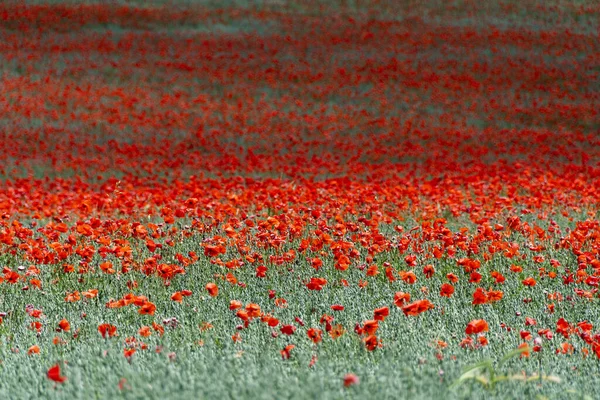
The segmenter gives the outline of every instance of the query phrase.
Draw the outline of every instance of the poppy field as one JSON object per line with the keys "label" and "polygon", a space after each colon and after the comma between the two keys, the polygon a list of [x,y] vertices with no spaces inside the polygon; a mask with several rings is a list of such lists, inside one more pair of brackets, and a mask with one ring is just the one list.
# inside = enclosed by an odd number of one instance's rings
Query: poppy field
{"label": "poppy field", "polygon": [[600,397],[600,96],[600,5],[583,1],[363,1],[116,1],[112,2],[38,1],[0,3],[0,349],[0,398],[225,398],[273,399],[302,398],[492,398],[591,399]]}

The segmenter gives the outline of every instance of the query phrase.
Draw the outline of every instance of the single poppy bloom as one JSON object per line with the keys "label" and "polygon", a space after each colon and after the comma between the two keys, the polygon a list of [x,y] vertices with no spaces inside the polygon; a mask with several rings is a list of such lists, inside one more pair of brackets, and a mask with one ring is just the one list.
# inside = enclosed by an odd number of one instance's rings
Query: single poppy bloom
{"label": "single poppy bloom", "polygon": [[156,306],[152,303],[148,301],[146,301],[140,308],[138,311],[139,314],[144,315],[154,315],[156,308]]}
{"label": "single poppy bloom", "polygon": [[476,271],[475,271],[470,274],[469,284],[470,283],[478,283],[481,281],[482,275]]}
{"label": "single poppy bloom", "polygon": [[238,310],[236,314],[236,316],[242,320],[243,321],[247,321],[249,320],[249,316],[247,311],[245,310]]}
{"label": "single poppy bloom", "polygon": [[374,319],[380,321],[384,321],[387,316],[389,316],[389,308],[387,307],[382,307],[375,310],[374,311]]}
{"label": "single poppy bloom", "polygon": [[514,273],[519,273],[523,271],[522,267],[517,265],[513,265],[515,264],[511,265],[510,270]]}
{"label": "single poppy bloom", "polygon": [[500,301],[503,297],[503,291],[497,290],[498,291],[491,290],[486,293],[488,302],[493,302]]}
{"label": "single poppy bloom", "polygon": [[297,329],[294,325],[288,324],[290,325],[285,325],[280,328],[280,331],[284,334],[289,335],[293,335],[296,329]]}
{"label": "single poppy bloom", "polygon": [[39,354],[40,350],[39,346],[35,345],[32,345],[28,350],[28,355]]}
{"label": "single poppy bloom", "polygon": [[205,287],[211,297],[214,297],[218,295],[218,287],[216,284],[212,283],[208,283]]}
{"label": "single poppy bloom", "polygon": [[378,268],[376,264],[372,264],[367,270],[366,275],[369,276],[375,276],[379,274]]}
{"label": "single poppy bloom", "polygon": [[405,282],[409,284],[414,284],[417,280],[417,278],[413,271],[407,271],[409,272],[403,271],[401,271],[400,274],[401,279]]}
{"label": "single poppy bloom", "polygon": [[163,336],[164,332],[164,327],[160,325],[155,322],[152,323],[152,329],[153,327],[154,331],[158,332],[160,336]]}
{"label": "single poppy bloom", "polygon": [[90,289],[90,290],[82,292],[83,296],[89,299],[97,297],[98,293],[98,290],[96,289]]}
{"label": "single poppy bloom", "polygon": [[276,306],[280,308],[286,308],[287,306],[287,300],[283,298],[278,298],[274,300],[275,307]]}
{"label": "single poppy bloom", "polygon": [[342,311],[344,310],[344,306],[343,305],[335,304],[336,305],[332,305],[330,308],[335,311]]}
{"label": "single poppy bloom", "polygon": [[331,327],[333,328],[328,332],[332,339],[336,339],[343,335],[345,332],[345,331],[344,327],[340,324],[337,324]]}
{"label": "single poppy bloom", "polygon": [[487,294],[484,289],[480,288],[477,288],[475,292],[473,294],[473,299],[472,304],[475,305],[484,304],[488,302],[488,298]]}
{"label": "single poppy bloom", "polygon": [[378,321],[376,320],[368,320],[363,324],[363,328],[364,332],[368,335],[374,335],[378,328]]}
{"label": "single poppy bloom", "polygon": [[522,350],[520,358],[527,357],[531,356],[530,355],[530,348],[528,344],[527,343],[523,343],[517,348]]}
{"label": "single poppy bloom", "polygon": [[38,331],[36,332],[41,332],[41,330],[43,326],[41,322],[37,321],[32,321],[30,325],[31,329]]}
{"label": "single poppy bloom", "polygon": [[139,335],[143,337],[149,337],[151,334],[151,330],[149,326],[142,326],[138,331]]}
{"label": "single poppy bloom", "polygon": [[387,267],[385,271],[385,274],[389,281],[392,282],[396,281],[396,277],[394,275],[394,269],[391,267]]}
{"label": "single poppy bloom", "polygon": [[260,317],[261,313],[261,309],[259,305],[253,303],[249,303],[245,308],[249,318],[255,318]]}
{"label": "single poppy bloom", "polygon": [[349,373],[350,374],[346,374],[343,381],[344,387],[347,387],[358,384],[359,383],[359,379],[356,375]]}
{"label": "single poppy bloom", "polygon": [[474,342],[472,337],[468,336],[469,337],[464,338],[459,344],[460,347],[464,349],[467,348],[474,348]]}
{"label": "single poppy bloom", "polygon": [[405,302],[409,302],[411,298],[410,294],[409,293],[401,292],[396,292],[394,296],[394,304],[398,307],[403,307]]}
{"label": "single poppy bloom", "polygon": [[47,377],[51,380],[55,382],[64,383],[67,379],[67,378],[63,376],[61,376],[60,370],[60,366],[57,364],[50,368],[47,372]]}
{"label": "single poppy bloom", "polygon": [[532,326],[537,324],[537,321],[535,319],[528,317],[526,317],[525,320],[525,325],[528,326]]}
{"label": "single poppy bloom", "polygon": [[530,277],[527,278],[522,281],[522,282],[525,286],[532,287],[536,285],[536,280],[534,278]]}
{"label": "single poppy bloom", "polygon": [[491,276],[496,280],[494,281],[498,284],[501,284],[505,282],[505,278],[500,272],[494,271],[492,273],[491,271]]}
{"label": "single poppy bloom", "polygon": [[183,296],[181,292],[176,292],[172,294],[171,299],[173,301],[177,302],[182,303]]}
{"label": "single poppy bloom", "polygon": [[68,302],[75,302],[80,300],[80,295],[78,291],[76,291],[74,292],[69,294],[65,297],[65,301]]}
{"label": "single poppy bloom", "polygon": [[566,338],[568,338],[573,330],[571,326],[564,318],[560,318],[557,322],[557,325],[556,332],[563,335]]}
{"label": "single poppy bloom", "polygon": [[440,291],[440,296],[450,298],[454,292],[455,291],[454,286],[450,285],[452,284],[445,283],[443,284],[442,285]]}
{"label": "single poppy bloom", "polygon": [[66,345],[67,343],[66,341],[58,336],[55,336],[53,339],[52,343],[55,345]]}
{"label": "single poppy bloom", "polygon": [[113,274],[117,271],[115,271],[111,262],[105,262],[100,264],[100,269],[105,273],[109,274]]}
{"label": "single poppy bloom", "polygon": [[308,283],[307,282],[306,286],[309,290],[313,290],[318,291],[322,290],[323,286],[327,284],[327,280],[323,278],[318,278],[312,277]]}
{"label": "single poppy bloom", "polygon": [[136,351],[136,349],[134,348],[125,348],[123,352],[125,357],[128,359],[132,359],[131,358]]}
{"label": "single poppy bloom", "polygon": [[60,321],[58,325],[59,325],[60,330],[67,332],[70,331],[70,323],[65,319],[64,319]]}
{"label": "single poppy bloom", "polygon": [[290,353],[293,348],[295,348],[295,345],[291,344],[289,345],[288,345],[282,350],[280,352],[282,356],[282,360],[283,358],[285,360],[290,358]]}
{"label": "single poppy bloom", "polygon": [[322,330],[317,328],[310,328],[307,332],[308,337],[316,344],[322,341]]}
{"label": "single poppy bloom", "polygon": [[476,319],[478,320],[473,320],[467,324],[467,326],[465,332],[467,335],[476,334],[489,331],[489,327],[487,322],[483,319]]}
{"label": "single poppy bloom", "polygon": [[360,336],[362,336],[364,334],[364,330],[363,326],[358,323],[357,323],[354,328],[354,332]]}
{"label": "single poppy bloom", "polygon": [[265,278],[268,270],[266,266],[262,265],[256,268],[256,277],[261,278]]}
{"label": "single poppy bloom", "polygon": [[416,316],[430,309],[434,308],[434,306],[429,300],[425,299],[423,300],[419,300],[407,305],[402,308],[403,313],[407,316]]}
{"label": "single poppy bloom", "polygon": [[529,341],[529,340],[533,339],[533,337],[529,331],[520,330],[520,337],[524,340]]}
{"label": "single poppy bloom", "polygon": [[375,335],[370,335],[364,339],[364,342],[366,347],[369,351],[373,351],[379,344],[379,341]]}
{"label": "single poppy bloom", "polygon": [[240,301],[236,300],[231,300],[230,303],[229,308],[230,310],[234,310],[238,309],[242,307],[242,303]]}
{"label": "single poppy bloom", "polygon": [[433,277],[435,273],[435,269],[434,269],[433,265],[430,264],[423,267],[423,273],[425,276],[428,279]]}
{"label": "single poppy bloom", "polygon": [[311,265],[314,269],[318,271],[321,268],[323,264],[322,260],[318,258],[314,258],[309,261],[311,261]]}
{"label": "single poppy bloom", "polygon": [[101,334],[103,338],[115,336],[117,331],[117,327],[113,325],[105,323],[98,326],[98,330],[100,334]]}

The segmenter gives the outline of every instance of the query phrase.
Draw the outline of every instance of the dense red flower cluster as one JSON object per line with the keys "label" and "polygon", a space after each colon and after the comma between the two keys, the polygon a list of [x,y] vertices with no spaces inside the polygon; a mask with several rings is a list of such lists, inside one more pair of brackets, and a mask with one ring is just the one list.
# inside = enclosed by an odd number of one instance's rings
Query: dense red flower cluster
{"label": "dense red flower cluster", "polygon": [[[379,278],[398,288],[396,295],[373,311],[373,319],[356,323],[355,331],[370,351],[386,345],[377,331],[395,311],[414,319],[444,311],[433,299],[456,300],[459,285],[470,285],[467,304],[478,310],[504,300],[503,284],[517,282],[528,297],[548,280],[561,279],[571,301],[596,299],[600,272],[600,222],[597,218],[600,193],[599,97],[588,84],[598,79],[599,40],[584,30],[477,27],[454,26],[416,17],[398,21],[358,12],[355,16],[332,12],[327,16],[295,15],[266,8],[242,14],[235,10],[149,8],[0,4],[1,68],[0,129],[6,134],[0,144],[0,252],[22,260],[22,268],[3,267],[0,285],[21,285],[24,290],[39,290],[51,284],[49,270],[57,276],[91,274],[107,280],[125,279],[130,292],[119,299],[109,299],[95,288],[67,292],[64,302],[73,303],[99,298],[108,310],[134,305],[138,313],[153,318],[158,306],[145,295],[135,294],[136,277],[149,277],[169,284],[202,262],[222,271],[203,283],[206,293],[176,290],[169,299],[179,304],[202,294],[218,299],[224,288],[254,284],[240,281],[240,271],[251,270],[256,280],[271,279],[285,271],[300,276],[301,288],[317,296],[332,286],[365,288]],[[344,335],[345,328],[324,314],[318,327],[304,326],[301,317],[283,322],[256,303],[228,302],[232,320],[240,322],[231,339],[238,343],[251,322],[266,323],[272,336],[307,337],[315,347]],[[567,341],[576,336],[600,358],[600,337],[589,322],[571,323],[557,316],[557,328],[540,327],[538,335],[550,340],[553,330]],[[483,347],[498,327],[476,318],[467,325],[463,348]],[[203,35],[164,31],[165,25],[196,26],[200,20],[210,28]],[[177,325],[175,318],[139,328],[141,338]],[[128,359],[148,345],[129,337],[123,352]],[[436,277],[448,282],[422,290],[416,300],[405,290],[427,284]],[[31,329],[42,332],[41,310],[27,309]],[[105,322],[96,328],[105,340],[117,335],[117,327]],[[215,28],[224,21],[252,31],[227,34]],[[562,292],[548,294],[548,314],[564,298]],[[273,292],[268,295],[275,309],[287,307],[287,300]],[[51,380],[64,383],[58,364],[47,372]],[[175,249],[183,240],[196,243],[186,254]],[[71,332],[70,322],[62,318],[55,331]],[[293,356],[293,343],[280,350],[284,361]],[[358,378],[349,373],[343,385],[358,384]],[[360,269],[362,279],[353,282],[349,272]],[[532,341],[531,331],[521,331],[521,340]],[[552,257],[551,251],[561,253],[568,265]],[[122,28],[118,33],[105,28],[108,23]],[[336,316],[346,307],[332,304]],[[400,257],[400,264],[392,264],[390,254]],[[569,353],[567,342],[557,353]],[[453,268],[438,268],[442,261]]]}

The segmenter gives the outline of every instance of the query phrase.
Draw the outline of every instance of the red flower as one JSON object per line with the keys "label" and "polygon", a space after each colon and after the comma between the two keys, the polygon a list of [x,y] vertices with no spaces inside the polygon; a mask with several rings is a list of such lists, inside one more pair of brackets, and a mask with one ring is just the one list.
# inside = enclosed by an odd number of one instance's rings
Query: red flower
{"label": "red flower", "polygon": [[380,343],[375,335],[370,335],[364,339],[364,342],[366,347],[369,351],[373,351],[376,347],[378,347]]}
{"label": "red flower", "polygon": [[289,345],[287,345],[284,349],[280,351],[282,358],[283,359],[285,360],[290,358],[290,353],[293,348],[295,348],[295,345],[291,344]]}
{"label": "red flower", "polygon": [[205,288],[208,292],[211,297],[215,297],[217,296],[219,291],[218,286],[214,283],[210,283],[206,284]]}
{"label": "red flower", "polygon": [[139,314],[144,315],[154,315],[156,308],[156,306],[152,303],[148,301],[145,301],[138,311]]}
{"label": "red flower", "polygon": [[465,332],[468,335],[474,334],[478,334],[483,332],[487,332],[489,329],[488,323],[484,320],[483,319],[479,319],[477,320],[473,320],[467,324],[467,326]]}
{"label": "red flower", "polygon": [[445,283],[443,284],[442,285],[440,291],[440,296],[446,297],[450,298],[454,292],[455,289],[454,288],[451,284]]}
{"label": "red flower", "polygon": [[406,316],[416,316],[435,307],[429,300],[425,299],[423,300],[419,300],[407,305],[401,308],[403,312]]}
{"label": "red flower", "polygon": [[66,332],[70,331],[70,324],[66,319],[62,319],[59,323],[59,329]]}
{"label": "red flower", "polygon": [[374,319],[380,321],[384,321],[387,316],[389,316],[389,308],[387,307],[382,307],[375,310],[374,311]]}
{"label": "red flower", "polygon": [[117,327],[110,324],[105,323],[98,326],[98,330],[100,334],[101,334],[103,338],[110,337],[112,337],[116,335]]}
{"label": "red flower", "polygon": [[488,298],[487,294],[484,289],[480,288],[477,288],[475,292],[473,294],[473,299],[472,304],[475,305],[484,304],[488,302]]}
{"label": "red flower", "polygon": [[409,293],[401,292],[396,292],[394,296],[394,304],[398,307],[403,307],[405,302],[409,302],[411,298],[410,294]]}
{"label": "red flower", "polygon": [[359,382],[359,378],[355,375],[351,373],[345,375],[343,382],[344,387],[347,387],[358,384]]}
{"label": "red flower", "polygon": [[67,378],[63,376],[61,376],[60,370],[60,366],[57,364],[50,368],[47,372],[47,377],[51,380],[55,382],[64,383],[67,379]]}
{"label": "red flower", "polygon": [[288,324],[290,325],[283,325],[280,329],[280,331],[284,334],[289,335],[293,335],[296,329],[297,329],[294,325]]}
{"label": "red flower", "polygon": [[322,330],[317,328],[310,328],[307,332],[308,337],[316,344],[322,341]]}
{"label": "red flower", "polygon": [[368,335],[374,335],[377,330],[379,326],[377,320],[369,320],[364,322],[363,328],[364,332]]}
{"label": "red flower", "polygon": [[522,281],[522,282],[525,286],[532,287],[536,285],[536,280],[534,278],[530,277],[527,278]]}

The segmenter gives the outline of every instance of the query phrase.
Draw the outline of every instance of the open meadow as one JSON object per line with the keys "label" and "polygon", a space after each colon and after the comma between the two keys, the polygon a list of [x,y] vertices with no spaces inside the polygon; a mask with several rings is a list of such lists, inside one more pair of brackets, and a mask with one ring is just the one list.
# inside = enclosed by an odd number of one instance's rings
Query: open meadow
{"label": "open meadow", "polygon": [[337,0],[121,1],[85,2],[55,1],[0,1],[0,399],[309,399],[600,399],[600,95],[600,2],[572,0],[475,1]]}

